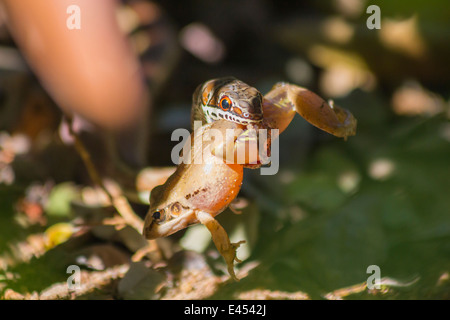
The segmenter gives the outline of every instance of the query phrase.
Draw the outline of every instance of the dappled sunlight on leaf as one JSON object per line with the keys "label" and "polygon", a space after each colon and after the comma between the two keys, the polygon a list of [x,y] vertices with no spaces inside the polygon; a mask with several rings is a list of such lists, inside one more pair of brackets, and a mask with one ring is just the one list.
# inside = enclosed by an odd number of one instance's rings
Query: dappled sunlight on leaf
{"label": "dappled sunlight on leaf", "polygon": [[74,226],[68,223],[58,223],[51,226],[45,230],[46,240],[46,245],[47,249],[53,248],[54,247],[64,242],[71,237],[75,230]]}
{"label": "dappled sunlight on leaf", "polygon": [[339,17],[331,17],[326,20],[322,25],[323,32],[328,39],[332,41],[340,44],[344,44],[350,42],[354,34],[354,27],[348,23],[343,19]]}
{"label": "dappled sunlight on leaf", "polygon": [[397,89],[392,96],[392,104],[395,112],[400,115],[434,115],[443,111],[445,103],[439,96],[427,90],[415,82],[408,82]]}
{"label": "dappled sunlight on leaf", "polygon": [[378,158],[380,159],[374,159],[370,164],[368,169],[370,177],[371,177],[376,180],[383,180],[389,178],[392,174],[395,169],[395,165],[392,160],[383,158]]}
{"label": "dappled sunlight on leaf", "polygon": [[383,26],[379,31],[380,40],[383,45],[392,50],[400,52],[405,55],[410,56],[417,59],[422,58],[427,54],[427,49],[426,44],[418,29],[418,22],[416,14],[414,17],[399,21],[387,18],[381,22]]}
{"label": "dappled sunlight on leaf", "polygon": [[225,54],[225,47],[222,41],[214,35],[208,27],[201,23],[192,23],[184,28],[180,33],[180,40],[183,47],[195,56],[208,63],[216,63],[223,59]]}
{"label": "dappled sunlight on leaf", "polygon": [[365,90],[370,91],[374,89],[376,85],[376,79],[369,69],[365,61],[358,53],[336,49],[328,46],[318,45],[310,47],[308,54],[310,58],[315,64],[324,68],[324,72],[321,76],[320,85],[322,90],[327,96],[338,97],[346,95],[351,91],[357,88],[361,88]]}

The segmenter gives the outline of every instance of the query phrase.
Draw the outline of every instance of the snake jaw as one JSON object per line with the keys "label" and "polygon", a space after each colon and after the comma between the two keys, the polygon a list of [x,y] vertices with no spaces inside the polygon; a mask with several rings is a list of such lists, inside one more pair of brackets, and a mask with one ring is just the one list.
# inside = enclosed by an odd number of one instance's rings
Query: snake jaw
{"label": "snake jaw", "polygon": [[240,116],[237,112],[229,111],[224,111],[214,106],[203,106],[204,113],[206,117],[206,122],[209,123],[222,119],[230,121],[241,124],[246,125],[250,123],[258,123],[262,122],[263,118],[263,114],[261,113],[251,114],[253,113],[244,113],[244,116]]}

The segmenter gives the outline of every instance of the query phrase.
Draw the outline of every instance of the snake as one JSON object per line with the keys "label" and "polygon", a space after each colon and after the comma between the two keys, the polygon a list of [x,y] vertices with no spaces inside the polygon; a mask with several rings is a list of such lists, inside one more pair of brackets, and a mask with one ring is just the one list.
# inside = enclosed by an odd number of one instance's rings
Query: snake
{"label": "snake", "polygon": [[245,125],[252,123],[260,123],[263,119],[263,112],[262,108],[263,96],[256,88],[252,87],[244,82],[233,77],[225,77],[207,81],[197,87],[193,95],[191,114],[191,126],[193,127],[194,121],[201,121],[202,125],[222,119]]}

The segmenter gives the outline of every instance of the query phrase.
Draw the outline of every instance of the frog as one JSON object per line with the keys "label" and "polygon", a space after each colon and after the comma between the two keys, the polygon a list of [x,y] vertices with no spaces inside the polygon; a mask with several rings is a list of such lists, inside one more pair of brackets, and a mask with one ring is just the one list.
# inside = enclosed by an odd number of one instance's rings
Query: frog
{"label": "frog", "polygon": [[[231,130],[235,133],[229,136],[230,141],[224,141],[225,145],[232,146],[235,140],[245,128],[239,124],[225,120],[219,120],[202,126],[192,133],[190,141],[206,140],[202,145],[193,143],[190,154],[191,159],[189,163],[180,163],[175,171],[164,184],[156,187],[151,191],[150,200],[150,207],[144,222],[143,234],[148,240],[170,235],[191,225],[201,223],[210,231],[214,243],[220,253],[225,259],[230,276],[237,281],[233,266],[235,261],[240,262],[236,255],[236,249],[245,241],[240,241],[236,243],[231,243],[225,230],[214,217],[226,209],[239,193],[243,180],[243,164],[225,163],[222,158],[215,156],[213,152],[215,148],[223,148],[223,144],[209,138],[214,129],[226,136],[225,130]],[[201,157],[201,161],[197,160]]]}
{"label": "frog", "polygon": [[[271,138],[263,145],[264,150],[260,150],[259,137],[251,134],[252,130],[267,130],[276,134],[269,136],[277,138],[288,127],[294,116],[298,114],[311,124],[328,133],[345,139],[356,134],[357,121],[350,111],[335,105],[333,101],[326,101],[312,91],[297,85],[284,82],[276,83],[269,92],[263,96],[257,89],[233,77],[225,77],[206,81],[194,91],[191,113],[191,125],[194,129],[188,146],[190,161],[180,163],[175,171],[164,184],[156,187],[151,191],[149,209],[144,222],[143,234],[148,240],[168,236],[189,226],[200,223],[206,227],[211,234],[213,242],[226,263],[228,272],[232,279],[238,281],[233,264],[241,262],[237,257],[237,248],[246,241],[231,242],[225,230],[215,218],[219,214],[225,210],[237,197],[242,186],[244,168],[255,169],[262,166],[260,151],[264,151],[270,154]],[[256,144],[257,153],[244,156],[244,162],[230,161],[229,154],[235,160],[240,150],[249,150],[250,144]],[[215,139],[216,136],[226,137],[221,139]],[[201,126],[195,126],[195,122],[199,122]]]}

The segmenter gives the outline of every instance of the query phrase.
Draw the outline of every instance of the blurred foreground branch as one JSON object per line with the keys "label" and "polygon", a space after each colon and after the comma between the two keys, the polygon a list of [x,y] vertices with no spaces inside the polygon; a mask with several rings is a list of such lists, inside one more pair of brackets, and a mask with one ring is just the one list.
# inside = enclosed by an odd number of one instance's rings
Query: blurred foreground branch
{"label": "blurred foreground branch", "polygon": [[107,189],[93,163],[91,159],[90,155],[82,141],[73,128],[73,118],[66,115],[66,120],[68,124],[69,131],[74,140],[75,148],[80,155],[88,171],[88,173],[93,182],[103,190],[118,213],[127,223],[141,233],[143,228],[143,222],[141,218],[135,214],[128,201],[122,193],[121,191],[115,192],[111,192]]}

